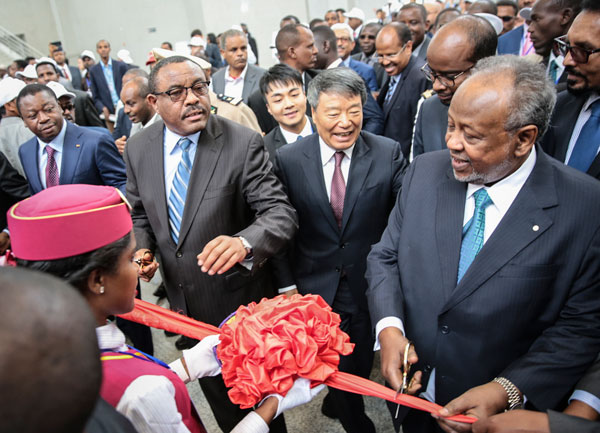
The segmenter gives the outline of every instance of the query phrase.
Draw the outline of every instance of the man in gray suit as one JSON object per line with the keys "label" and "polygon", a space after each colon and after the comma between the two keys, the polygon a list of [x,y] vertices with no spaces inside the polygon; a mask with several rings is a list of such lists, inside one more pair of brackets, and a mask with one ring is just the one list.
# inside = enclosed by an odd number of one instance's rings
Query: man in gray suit
{"label": "man in gray suit", "polygon": [[454,94],[459,87],[468,77],[474,65],[482,58],[496,55],[497,36],[491,25],[485,19],[471,15],[466,15],[458,18],[442,27],[434,36],[429,46],[427,56],[427,63],[423,70],[428,78],[432,83],[435,94],[425,91],[424,98],[420,100],[415,121],[412,144],[411,159],[425,152],[446,149],[445,137],[448,121],[448,108]]}
{"label": "man in gray suit", "polygon": [[215,93],[242,99],[246,104],[250,95],[255,91],[259,89],[259,81],[265,70],[248,63],[248,41],[244,32],[235,29],[231,29],[224,32],[221,36],[220,42],[221,54],[228,65],[215,73],[212,78],[212,86]]}
{"label": "man in gray suit", "polygon": [[[137,244],[136,258],[148,252],[159,252],[168,296],[172,309],[216,326],[239,306],[274,294],[267,260],[287,245],[297,229],[297,217],[271,167],[260,134],[211,113],[211,106],[206,78],[200,66],[183,56],[172,56],[159,61],[150,74],[148,99],[162,119],[130,138],[124,152],[127,169],[127,194],[132,207],[132,216]],[[247,413],[229,401],[222,377],[201,379],[200,384],[222,430],[230,431]],[[157,264],[144,268],[143,278],[150,280],[157,269]],[[270,427],[278,431],[286,431],[282,420],[280,426]]]}

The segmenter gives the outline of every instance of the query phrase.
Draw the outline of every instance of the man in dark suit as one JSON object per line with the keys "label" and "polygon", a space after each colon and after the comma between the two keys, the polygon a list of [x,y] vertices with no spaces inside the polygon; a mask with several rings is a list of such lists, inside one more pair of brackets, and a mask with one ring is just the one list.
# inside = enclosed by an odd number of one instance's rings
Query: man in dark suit
{"label": "man in dark suit", "polygon": [[52,57],[57,64],[57,67],[61,75],[70,82],[74,89],[82,90],[82,80],[81,73],[76,66],[71,66],[66,63],[66,54],[62,48],[63,47],[59,47],[52,53]]}
{"label": "man in dark suit", "polygon": [[496,52],[497,37],[493,28],[482,18],[472,15],[466,15],[460,17],[441,28],[434,36],[428,48],[427,63],[423,70],[428,78],[432,83],[434,94],[426,92],[423,99],[420,103],[416,117],[412,142],[411,159],[425,152],[446,149],[445,137],[448,121],[448,108],[454,94],[461,84],[466,80],[477,61],[485,57],[494,56]]}
{"label": "man in dark suit", "polygon": [[523,38],[525,27],[526,26],[522,25],[502,35],[498,39],[498,46],[497,50],[499,55],[510,54],[519,55],[521,48],[521,42]]}
{"label": "man in dark suit", "polygon": [[100,40],[96,45],[96,50],[100,57],[100,61],[88,70],[91,82],[91,89],[95,105],[99,112],[103,113],[107,122],[110,114],[115,114],[115,107],[118,102],[120,93],[122,89],[122,78],[128,69],[127,63],[112,59],[110,55],[111,48],[109,42],[105,40]]}
{"label": "man in dark suit", "polygon": [[[365,294],[367,286],[364,276],[367,255],[371,245],[378,240],[385,227],[387,219],[401,185],[402,175],[407,166],[397,142],[361,131],[362,119],[362,106],[368,94],[361,77],[345,68],[336,68],[322,72],[311,81],[308,95],[313,112],[317,133],[281,148],[277,152],[275,170],[285,186],[291,202],[299,215],[299,230],[294,243],[285,260],[277,262],[275,275],[278,287],[287,293],[318,294],[342,317],[341,329],[348,333],[355,346],[353,353],[340,361],[340,370],[369,378],[373,357],[373,340]],[[374,426],[365,413],[362,396],[330,389],[332,407],[347,432],[375,432]]]}
{"label": "man in dark suit", "polygon": [[375,74],[378,88],[381,88],[385,80],[386,76],[384,70],[378,61],[376,54],[375,40],[378,33],[381,29],[382,25],[378,23],[368,23],[362,27],[359,37],[359,43],[361,51],[362,52],[352,55],[353,59],[367,64],[373,67]]}
{"label": "man in dark suit", "polygon": [[[165,284],[172,309],[216,326],[239,306],[274,294],[269,267],[265,266],[266,260],[281,250],[293,236],[297,227],[296,214],[271,169],[261,136],[249,129],[210,113],[211,109],[206,78],[200,66],[183,56],[173,56],[161,60],[154,67],[149,77],[150,93],[147,98],[163,120],[153,124],[129,139],[124,153],[127,169],[127,195],[131,205],[139,257],[149,250],[160,254]],[[247,413],[230,402],[222,377],[201,379],[200,384],[223,431],[230,431]],[[157,266],[150,266],[144,271],[147,279],[152,278]],[[285,431],[284,422],[275,420],[275,431]]]}
{"label": "man in dark suit", "polygon": [[385,124],[383,135],[396,141],[400,142],[404,156],[408,159],[410,151],[414,121],[417,109],[417,105],[421,95],[431,84],[420,70],[424,64],[423,61],[412,55],[412,47],[411,32],[405,24],[395,22],[384,26],[377,36],[376,44],[379,60],[389,77],[383,86],[376,100],[384,112]]}
{"label": "man in dark suit", "polygon": [[[301,73],[305,92],[314,73],[309,70],[315,67],[317,56],[317,50],[312,32],[311,30],[300,24],[289,24],[282,27],[276,36],[275,43],[279,58],[281,62],[297,70]],[[256,90],[248,99],[248,105],[255,113],[260,126],[265,135],[278,125],[266,108],[266,103],[260,91]]]}
{"label": "man in dark suit", "polygon": [[[600,253],[600,220],[589,216],[600,213],[600,185],[594,180],[549,158],[535,142],[547,127],[555,98],[554,85],[546,78],[544,67],[515,56],[499,56],[482,59],[471,77],[460,86],[450,105],[447,141],[449,151],[430,152],[414,160],[403,179],[402,190],[380,242],[370,251],[367,270],[369,308],[381,349],[382,372],[392,388],[399,389],[402,382],[402,357],[409,338],[413,343],[408,359],[421,373],[422,397],[447,406],[436,415],[444,431],[470,431],[470,426],[448,421],[441,417],[463,412],[481,419],[518,406],[527,398],[527,404],[540,410],[555,409],[597,357],[600,347]],[[412,411],[404,418],[403,432],[434,432],[437,427],[431,416]]]}
{"label": "man in dark suit", "polygon": [[28,180],[32,195],[52,185],[77,183],[114,186],[125,192],[126,175],[124,164],[110,135],[96,132],[73,124],[63,119],[62,110],[53,91],[45,85],[31,83],[22,90],[17,98],[17,105],[19,112],[28,127],[36,136],[20,146],[19,155]]}
{"label": "man in dark suit", "polygon": [[427,61],[427,51],[431,38],[426,34],[427,20],[427,11],[422,4],[412,3],[408,3],[402,6],[395,20],[408,26],[411,33],[412,43],[412,55],[423,61]]}
{"label": "man in dark suit", "polygon": [[248,41],[245,34],[241,31],[235,29],[231,29],[224,32],[221,36],[220,42],[221,48],[221,54],[227,63],[226,67],[221,69],[212,75],[212,87],[214,92],[218,94],[223,94],[230,97],[241,98],[246,104],[251,94],[259,89],[259,81],[265,70],[256,66],[248,64]]}
{"label": "man in dark suit", "polygon": [[375,73],[373,67],[358,61],[352,58],[351,54],[356,44],[352,36],[352,28],[344,23],[333,24],[331,28],[335,35],[337,42],[337,51],[339,56],[342,61],[342,65],[355,71],[365,82],[369,91],[371,92],[375,92],[379,90]]}
{"label": "man in dark suit", "polygon": [[306,115],[307,103],[300,73],[287,65],[281,64],[271,67],[262,77],[260,83],[260,89],[267,103],[267,109],[278,123],[278,127],[276,127],[264,137],[264,143],[269,155],[270,160],[274,163],[276,151],[282,146],[313,134],[315,131],[315,127],[311,119]]}
{"label": "man in dark suit", "polygon": [[545,151],[557,159],[600,180],[600,157],[597,152],[600,145],[600,95],[600,57],[598,53],[590,54],[590,49],[600,48],[600,4],[591,1],[584,4],[582,13],[575,19],[568,33],[568,42],[564,42],[560,45],[565,57],[564,64],[567,75],[567,89],[559,93],[557,103],[551,121],[551,128],[544,137],[542,144]]}

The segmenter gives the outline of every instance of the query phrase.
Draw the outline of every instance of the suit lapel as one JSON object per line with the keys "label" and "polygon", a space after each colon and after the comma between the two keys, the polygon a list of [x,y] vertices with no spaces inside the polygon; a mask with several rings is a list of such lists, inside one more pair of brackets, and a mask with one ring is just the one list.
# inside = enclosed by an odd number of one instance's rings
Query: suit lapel
{"label": "suit lapel", "polygon": [[169,230],[168,207],[168,191],[165,185],[164,158],[164,124],[162,120],[155,122],[161,126],[155,126],[154,135],[149,138],[147,146],[148,159],[144,162],[149,173],[155,174],[149,179],[152,183],[152,189],[157,192],[155,203],[156,208],[156,212],[160,221],[161,225]]}
{"label": "suit lapel", "polygon": [[215,116],[210,116],[207,126],[201,133],[196,150],[190,181],[187,192],[179,239],[179,245],[181,245],[189,231],[200,204],[206,191],[208,184],[213,175],[223,146],[222,137],[222,132]]}
{"label": "suit lapel", "polygon": [[[402,72],[399,82],[395,85],[394,93],[391,98],[390,102],[386,105],[383,106],[385,119],[388,117],[392,107],[394,107],[402,92],[402,88],[411,69],[414,64],[414,59],[411,57],[408,64]],[[388,91],[389,89],[389,80],[388,82]]]}
{"label": "suit lapel", "polygon": [[360,134],[353,152],[347,181],[347,185],[344,203],[342,222],[342,232],[347,223],[358,198],[360,192],[362,188],[372,163],[372,158],[370,154],[370,148]]}
{"label": "suit lapel", "polygon": [[242,98],[246,101],[252,92],[254,84],[256,80],[256,72],[249,64],[248,69],[244,80],[244,84],[242,94]]}
{"label": "suit lapel", "polygon": [[481,250],[442,309],[442,314],[463,300],[480,287],[491,277],[506,265],[511,259],[552,226],[553,222],[544,209],[558,205],[558,201],[554,184],[552,169],[547,157],[538,146],[536,166],[509,209]]}
{"label": "suit lapel", "polygon": [[566,110],[562,115],[557,125],[553,125],[553,131],[555,135],[556,145],[556,156],[560,161],[565,162],[566,155],[571,137],[578,117],[583,106],[587,98],[571,96],[569,101],[565,104]]}
{"label": "suit lapel", "polygon": [[306,180],[310,188],[314,195],[315,199],[328,222],[335,231],[340,231],[336,221],[329,201],[327,195],[322,165],[318,134],[315,134],[306,140],[304,151],[304,156],[306,160],[302,165]]}
{"label": "suit lapel", "polygon": [[23,155],[21,159],[30,187],[32,193],[36,193],[42,190],[43,188],[40,177],[39,170],[39,165],[38,142],[37,137],[34,137],[23,144],[21,151]]}
{"label": "suit lapel", "polygon": [[67,122],[67,127],[64,139],[61,166],[60,178],[59,182],[61,185],[68,184],[72,184],[75,172],[81,155],[83,144],[80,140],[81,132],[77,130],[75,126]]}

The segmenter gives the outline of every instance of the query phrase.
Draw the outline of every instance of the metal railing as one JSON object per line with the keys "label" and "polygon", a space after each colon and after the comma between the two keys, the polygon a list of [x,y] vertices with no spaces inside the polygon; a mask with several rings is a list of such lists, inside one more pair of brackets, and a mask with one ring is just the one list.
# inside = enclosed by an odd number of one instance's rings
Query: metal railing
{"label": "metal railing", "polygon": [[28,56],[32,56],[38,58],[43,56],[44,54],[36,48],[29,44],[19,37],[4,27],[0,26],[0,53],[4,58],[13,60],[19,58],[23,59]]}

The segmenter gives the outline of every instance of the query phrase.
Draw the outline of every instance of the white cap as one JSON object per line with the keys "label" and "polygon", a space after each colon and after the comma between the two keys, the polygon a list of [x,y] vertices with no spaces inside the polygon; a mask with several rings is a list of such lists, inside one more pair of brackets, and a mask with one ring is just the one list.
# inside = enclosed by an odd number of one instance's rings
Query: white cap
{"label": "white cap", "polygon": [[487,20],[492,26],[497,34],[498,36],[503,30],[503,21],[497,16],[492,14],[486,13],[475,13],[474,15],[478,16]]}
{"label": "white cap", "polygon": [[69,96],[75,98],[75,94],[68,91],[67,90],[63,85],[57,82],[50,81],[45,85],[48,87],[54,92],[57,98],[58,99],[62,97],[63,96]]}
{"label": "white cap", "polygon": [[124,62],[128,64],[132,64],[133,62],[130,52],[126,49],[122,49],[117,52],[117,58]]}
{"label": "white cap", "polygon": [[80,58],[88,57],[95,61],[96,60],[95,57],[94,53],[90,50],[85,50],[81,52]]}
{"label": "white cap", "polygon": [[10,77],[7,77],[0,81],[0,107],[13,100],[17,97],[19,93],[26,85],[24,81]]}
{"label": "white cap", "polygon": [[32,79],[36,79],[38,78],[36,70],[35,65],[28,64],[23,71],[17,71],[15,75],[17,76],[21,76],[25,78]]}
{"label": "white cap", "polygon": [[532,8],[528,7],[524,7],[526,8],[522,8],[519,12],[519,16],[524,19],[526,20],[530,20]]}
{"label": "white cap", "polygon": [[180,56],[184,57],[197,64],[204,70],[211,69],[212,65],[208,62],[201,58],[187,54],[181,54],[174,51],[164,49],[160,48],[153,48],[152,51],[156,60],[159,61],[165,58],[176,56]]}
{"label": "white cap", "polygon": [[193,46],[195,47],[202,46],[206,47],[206,43],[204,39],[200,36],[193,36],[188,44],[188,46]]}
{"label": "white cap", "polygon": [[56,69],[57,67],[57,63],[52,59],[48,57],[40,57],[40,58],[36,60],[35,68],[36,66],[36,69],[38,65],[43,64],[52,64]]}
{"label": "white cap", "polygon": [[366,20],[365,19],[365,15],[363,11],[359,8],[355,7],[350,10],[350,11],[343,14],[345,17],[350,18],[354,18],[359,19],[362,21]]}

